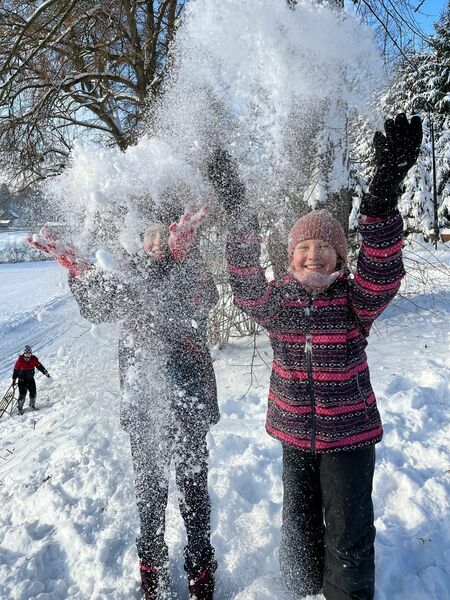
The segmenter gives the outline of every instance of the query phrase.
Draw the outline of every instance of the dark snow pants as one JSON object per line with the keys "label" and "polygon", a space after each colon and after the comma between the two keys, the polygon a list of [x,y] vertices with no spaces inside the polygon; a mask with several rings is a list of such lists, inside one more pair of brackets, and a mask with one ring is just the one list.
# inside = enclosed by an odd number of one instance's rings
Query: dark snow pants
{"label": "dark snow pants", "polygon": [[210,542],[210,520],[211,506],[208,491],[208,453],[205,430],[193,433],[181,428],[170,433],[166,432],[169,437],[161,447],[143,433],[130,433],[132,454],[135,477],[137,504],[140,519],[141,535],[137,542],[138,554],[141,560],[150,566],[160,567],[166,565],[168,558],[168,550],[164,539],[165,525],[165,514],[167,503],[171,461],[175,463],[176,482],[179,492],[179,507],[187,531],[187,546],[185,550],[185,565],[188,570],[197,567],[203,567],[213,559],[214,552]]}
{"label": "dark snow pants", "polygon": [[375,447],[325,454],[309,453],[283,443],[283,486],[282,539],[280,549],[280,568],[284,580],[289,589],[300,596],[318,593],[322,587],[326,600],[371,600],[374,594],[374,546],[375,532],[372,499],[372,484],[375,461]]}
{"label": "dark snow pants", "polygon": [[34,407],[36,398],[36,386],[34,378],[26,381],[22,380],[18,381],[19,394],[18,403],[18,409],[22,410],[24,405],[27,392],[29,392],[29,397],[30,407]]}

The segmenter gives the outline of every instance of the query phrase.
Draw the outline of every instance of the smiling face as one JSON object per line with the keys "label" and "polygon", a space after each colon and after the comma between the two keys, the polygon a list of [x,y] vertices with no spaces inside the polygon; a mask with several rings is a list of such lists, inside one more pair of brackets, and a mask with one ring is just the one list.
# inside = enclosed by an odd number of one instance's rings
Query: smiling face
{"label": "smiling face", "polygon": [[291,263],[291,267],[295,273],[312,273],[331,274],[336,270],[337,260],[337,255],[335,249],[326,241],[318,239],[310,239],[298,243],[295,247],[292,256]]}

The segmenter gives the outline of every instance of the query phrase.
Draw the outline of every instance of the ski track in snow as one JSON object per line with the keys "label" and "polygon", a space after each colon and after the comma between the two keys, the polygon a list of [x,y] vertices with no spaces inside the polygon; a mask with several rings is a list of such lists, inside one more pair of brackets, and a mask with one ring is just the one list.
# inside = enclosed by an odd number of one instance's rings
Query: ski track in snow
{"label": "ski track in snow", "polygon": [[[63,270],[49,262],[0,266],[1,321],[0,389],[6,391],[15,359],[24,343],[30,343],[53,377],[51,381],[37,373],[39,411],[0,419],[0,600],[140,599],[135,543],[138,527],[128,436],[120,430],[116,340],[114,326],[92,326],[82,319],[68,291]],[[400,300],[382,316],[371,335],[368,352],[373,382],[385,427],[385,438],[377,447],[377,465],[374,486],[377,576],[376,600],[447,600],[450,587],[449,451],[448,386],[450,363],[448,356],[448,332],[450,292],[441,293],[433,312],[418,310],[408,301]],[[219,600],[292,600],[279,578],[278,559],[282,501],[280,444],[265,434],[264,422],[271,350],[265,335],[259,336],[252,388],[248,392],[253,345],[250,339],[234,341],[226,351],[214,351],[222,418],[209,434],[213,540],[219,564],[215,597]],[[178,512],[176,491],[172,483],[167,519],[167,539],[170,547],[175,594],[181,600],[187,600],[187,586],[181,558],[186,535]]]}

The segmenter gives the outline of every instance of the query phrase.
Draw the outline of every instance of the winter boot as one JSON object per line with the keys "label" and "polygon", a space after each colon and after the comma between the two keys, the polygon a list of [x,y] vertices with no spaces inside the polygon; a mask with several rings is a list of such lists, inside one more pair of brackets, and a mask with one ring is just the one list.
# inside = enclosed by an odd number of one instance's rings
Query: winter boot
{"label": "winter boot", "polygon": [[30,407],[32,410],[36,410],[35,401],[36,403],[36,397],[32,398],[30,396],[30,400],[29,403]]}
{"label": "winter boot", "polygon": [[213,600],[213,594],[215,582],[214,575],[217,568],[217,563],[215,560],[211,560],[202,569],[187,569],[188,576],[189,598],[191,600]]}
{"label": "winter boot", "polygon": [[19,396],[17,406],[19,415],[23,415],[23,408],[25,401],[25,396]]}
{"label": "winter boot", "polygon": [[170,598],[170,582],[167,568],[163,567],[151,567],[141,560],[140,564],[141,584],[144,600],[165,600]]}

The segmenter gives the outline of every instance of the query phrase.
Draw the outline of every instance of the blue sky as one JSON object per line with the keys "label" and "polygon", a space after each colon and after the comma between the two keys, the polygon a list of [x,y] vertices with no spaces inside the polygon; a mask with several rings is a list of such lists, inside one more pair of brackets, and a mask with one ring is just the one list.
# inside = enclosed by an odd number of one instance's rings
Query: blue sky
{"label": "blue sky", "polygon": [[[417,19],[422,26],[426,34],[430,34],[434,33],[433,25],[438,19],[440,15],[448,3],[448,0],[425,0],[417,13],[416,12]],[[416,0],[416,6],[420,4],[420,0]]]}

